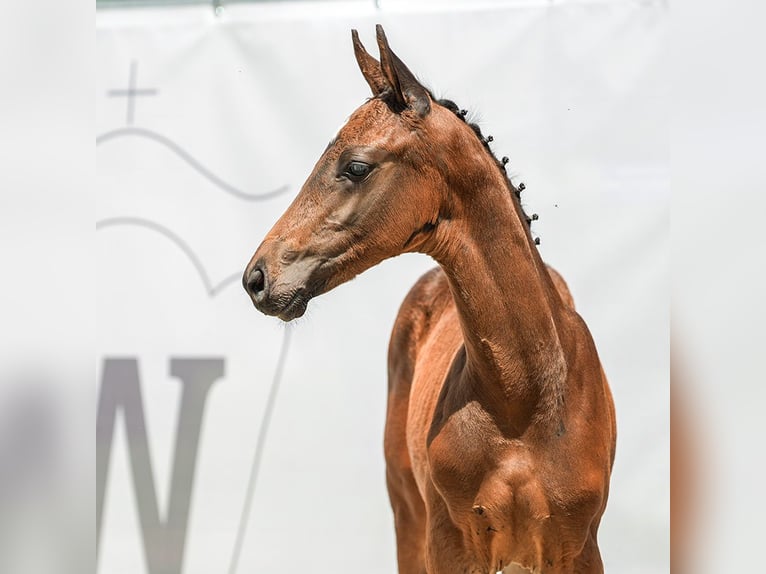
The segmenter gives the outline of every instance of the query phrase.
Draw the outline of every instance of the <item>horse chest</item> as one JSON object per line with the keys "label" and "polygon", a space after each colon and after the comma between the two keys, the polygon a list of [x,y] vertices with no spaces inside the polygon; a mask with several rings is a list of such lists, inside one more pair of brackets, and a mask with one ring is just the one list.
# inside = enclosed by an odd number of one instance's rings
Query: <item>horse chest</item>
{"label": "horse chest", "polygon": [[[427,450],[428,456],[428,477],[450,506],[469,509],[478,497],[483,496],[494,476],[502,473],[500,469],[509,456],[514,456],[514,447],[504,439],[492,422],[491,418],[474,403],[468,403],[465,407],[453,413],[443,421],[435,418],[430,430]],[[504,496],[504,492],[494,492],[486,495],[497,498]]]}
{"label": "horse chest", "polygon": [[478,559],[493,565],[506,565],[512,560],[525,564],[534,564],[537,557],[533,550],[540,546],[544,531],[551,526],[549,504],[542,485],[536,475],[532,458],[523,444],[503,439],[489,432],[489,428],[479,420],[469,420],[453,416],[433,439],[429,446],[429,480],[439,494],[454,526],[462,532],[463,542]]}

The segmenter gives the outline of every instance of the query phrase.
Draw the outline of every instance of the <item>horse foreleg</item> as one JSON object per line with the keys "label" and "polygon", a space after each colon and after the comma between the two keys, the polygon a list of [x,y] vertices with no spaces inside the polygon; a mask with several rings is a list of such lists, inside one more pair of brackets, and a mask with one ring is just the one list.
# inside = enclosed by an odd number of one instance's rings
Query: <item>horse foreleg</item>
{"label": "horse foreleg", "polygon": [[387,483],[390,500],[394,515],[396,533],[399,574],[426,574],[424,558],[426,513],[425,506],[416,484],[406,440],[406,424],[409,388],[400,380],[393,379],[394,384],[389,392],[389,400],[384,444],[385,444]]}
{"label": "horse foreleg", "polygon": [[592,532],[581,552],[574,560],[573,567],[571,571],[576,574],[603,574],[604,570],[602,560],[594,532]]}
{"label": "horse foreleg", "polygon": [[448,510],[443,500],[432,485],[428,485],[427,490],[428,519],[426,537],[426,574],[494,574],[497,570],[492,570],[487,560],[470,554],[464,542],[463,532],[453,523]]}
{"label": "horse foreleg", "polygon": [[425,561],[425,507],[417,489],[412,473],[403,472],[399,469],[393,472],[389,471],[388,487],[391,504],[394,513],[397,548],[398,574],[426,574]]}

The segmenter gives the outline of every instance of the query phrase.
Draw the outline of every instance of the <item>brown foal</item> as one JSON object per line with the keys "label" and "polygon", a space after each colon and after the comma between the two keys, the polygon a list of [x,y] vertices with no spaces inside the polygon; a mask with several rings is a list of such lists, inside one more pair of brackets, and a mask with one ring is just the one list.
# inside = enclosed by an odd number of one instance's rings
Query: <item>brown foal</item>
{"label": "brown foal", "polygon": [[303,314],[310,299],[340,285],[383,260],[408,251],[430,254],[440,265],[420,278],[407,296],[396,319],[389,348],[389,388],[385,443],[388,488],[394,513],[400,574],[432,574],[516,572],[603,573],[596,533],[607,499],[616,435],[613,402],[592,338],[560,276],[542,262],[517,194],[479,130],[464,121],[464,112],[435,100],[391,50],[381,27],[377,27],[380,63],[366,52],[353,32],[355,55],[374,96],[356,110],[327,148],[296,198],[265,238],[245,270],[243,282],[257,309],[288,321]]}

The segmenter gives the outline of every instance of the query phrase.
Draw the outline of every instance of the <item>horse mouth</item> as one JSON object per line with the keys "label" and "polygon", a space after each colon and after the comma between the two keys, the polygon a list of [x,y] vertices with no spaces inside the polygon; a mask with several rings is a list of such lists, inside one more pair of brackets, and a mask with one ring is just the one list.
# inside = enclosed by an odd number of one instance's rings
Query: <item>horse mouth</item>
{"label": "horse mouth", "polygon": [[268,309],[261,306],[259,307],[261,311],[277,317],[283,321],[288,322],[304,315],[308,305],[311,300],[325,291],[324,287],[325,281],[316,277],[314,280],[309,282],[280,296],[270,304]]}
{"label": "horse mouth", "polygon": [[297,291],[291,298],[283,308],[274,314],[284,322],[288,322],[299,317],[303,316],[312,297],[312,296],[307,293],[302,291]]}
{"label": "horse mouth", "polygon": [[279,299],[284,302],[280,309],[275,309],[274,315],[286,322],[303,316],[310,301],[317,296],[321,295],[327,291],[329,275],[326,265],[320,264],[313,271],[310,277],[301,285]]}

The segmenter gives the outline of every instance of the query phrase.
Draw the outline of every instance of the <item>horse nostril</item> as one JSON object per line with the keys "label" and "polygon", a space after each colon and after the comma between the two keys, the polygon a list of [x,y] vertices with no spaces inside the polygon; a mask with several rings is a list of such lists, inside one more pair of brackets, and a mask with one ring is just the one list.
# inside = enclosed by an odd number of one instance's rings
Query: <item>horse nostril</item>
{"label": "horse nostril", "polygon": [[257,295],[263,291],[265,286],[265,277],[263,271],[257,268],[250,274],[247,285],[248,291],[253,295]]}

